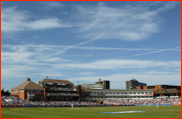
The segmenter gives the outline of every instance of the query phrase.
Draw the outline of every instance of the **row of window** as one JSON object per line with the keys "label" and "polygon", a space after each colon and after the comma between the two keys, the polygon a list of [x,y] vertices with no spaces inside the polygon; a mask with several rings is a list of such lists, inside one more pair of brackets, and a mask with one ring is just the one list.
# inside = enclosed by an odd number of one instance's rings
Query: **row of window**
{"label": "row of window", "polygon": [[44,91],[39,90],[27,90],[27,92],[33,92],[40,93]]}
{"label": "row of window", "polygon": [[151,96],[135,96],[131,97],[130,95],[130,97],[126,96],[92,96],[92,98],[154,98]]}
{"label": "row of window", "polygon": [[153,92],[93,92],[90,94],[153,94]]}

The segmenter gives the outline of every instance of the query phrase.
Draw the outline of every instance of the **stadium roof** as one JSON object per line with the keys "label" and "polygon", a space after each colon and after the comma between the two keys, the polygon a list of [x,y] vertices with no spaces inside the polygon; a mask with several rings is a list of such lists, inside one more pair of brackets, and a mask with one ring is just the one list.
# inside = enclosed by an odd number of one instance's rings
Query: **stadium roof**
{"label": "stadium roof", "polygon": [[90,90],[82,86],[81,85],[81,90],[83,90],[89,92],[90,92]]}
{"label": "stadium roof", "polygon": [[175,88],[173,89],[163,89],[163,90],[156,93],[160,94],[164,94],[175,93],[181,93],[181,91]]}
{"label": "stadium roof", "polygon": [[43,88],[37,84],[31,81],[27,81],[13,88],[14,89],[25,89],[38,90],[43,90]]}
{"label": "stadium roof", "polygon": [[48,79],[44,79],[39,82],[42,82],[51,83],[55,83],[68,84],[74,84],[69,81],[67,80],[62,80]]}
{"label": "stadium roof", "polygon": [[[88,89],[82,86],[81,85],[81,90],[88,92],[92,91]],[[75,85],[74,87],[76,88],[78,86]]]}

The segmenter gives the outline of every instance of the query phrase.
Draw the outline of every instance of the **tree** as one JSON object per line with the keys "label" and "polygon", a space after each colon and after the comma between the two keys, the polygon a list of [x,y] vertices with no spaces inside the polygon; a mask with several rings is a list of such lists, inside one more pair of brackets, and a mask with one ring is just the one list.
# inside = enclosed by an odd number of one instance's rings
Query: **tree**
{"label": "tree", "polygon": [[8,89],[5,93],[5,95],[10,95],[10,93]]}
{"label": "tree", "polygon": [[4,89],[4,87],[1,91],[1,95],[4,95],[5,94]]}

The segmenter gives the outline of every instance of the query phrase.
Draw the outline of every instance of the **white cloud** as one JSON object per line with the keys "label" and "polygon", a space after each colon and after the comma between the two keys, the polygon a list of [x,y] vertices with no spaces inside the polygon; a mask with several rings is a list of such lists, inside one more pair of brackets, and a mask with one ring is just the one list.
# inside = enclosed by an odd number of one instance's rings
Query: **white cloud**
{"label": "white cloud", "polygon": [[181,85],[181,75],[180,73],[176,74],[163,74],[159,75],[151,74],[147,74],[144,72],[141,74],[118,74],[106,75],[90,77],[78,77],[70,78],[67,80],[74,81],[80,81],[80,84],[84,84],[81,82],[88,82],[90,84],[94,84],[100,77],[103,80],[108,80],[110,81],[110,85],[111,89],[126,89],[126,84],[125,82],[133,78],[137,79],[140,82],[147,83],[147,85],[158,85],[162,84],[175,85]]}
{"label": "white cloud", "polygon": [[[57,48],[66,48],[73,49],[88,50],[111,50],[115,51],[113,50],[120,51],[155,51],[151,53],[153,53],[157,52],[170,51],[181,51],[180,48],[181,47],[170,48],[166,49],[162,49],[146,48],[118,48],[114,47],[116,48],[110,47],[92,47],[78,46],[80,45],[76,46],[72,46],[56,45],[1,45],[2,48],[11,48],[9,47],[13,48],[12,47],[18,48],[22,47],[23,48],[36,48],[38,50],[44,50],[46,49],[53,50]],[[150,54],[149,52],[148,54]]]}
{"label": "white cloud", "polygon": [[76,74],[84,76],[90,76],[94,74],[93,72],[78,72],[80,73],[76,73]]}
{"label": "white cloud", "polygon": [[173,8],[179,2],[172,2],[172,4],[171,4],[167,2],[164,6],[160,8],[155,10],[151,10],[150,11],[148,7],[130,6],[123,6],[115,8],[109,7],[104,4],[100,4],[96,6],[82,6],[78,5],[74,7],[71,18],[72,22],[76,24],[80,27],[81,26],[80,30],[76,29],[76,30],[82,37],[86,38],[90,38],[97,37],[97,39],[116,39],[130,41],[135,41],[142,40],[150,36],[151,35],[160,31],[160,24],[159,20],[161,19],[159,15],[160,12],[166,11]]}
{"label": "white cloud", "polygon": [[133,60],[127,59],[121,60],[107,59],[109,60],[104,60],[96,61],[92,63],[70,63],[58,64],[54,65],[56,64],[52,64],[50,65],[58,69],[119,69],[128,68],[126,69],[135,68],[150,68],[154,67],[165,68],[163,67],[167,68],[176,67],[181,67],[181,61],[172,61],[164,62],[160,61],[140,60]]}
{"label": "white cloud", "polygon": [[56,1],[43,1],[45,2],[40,2],[44,5],[45,5],[46,10],[47,9],[60,8],[67,6],[66,5]]}
{"label": "white cloud", "polygon": [[150,72],[146,72],[146,74],[161,74],[159,75],[163,74],[162,75],[166,74],[170,74],[175,72],[166,72],[154,71],[148,71]]}
{"label": "white cloud", "polygon": [[56,28],[70,27],[70,25],[65,24],[67,23],[62,23],[59,19],[55,18],[37,19],[39,20],[30,21],[30,17],[31,15],[29,12],[25,11],[21,11],[16,9],[18,8],[14,6],[15,7],[2,8],[1,11],[1,29],[2,33],[14,33],[22,31],[37,30],[49,29]]}

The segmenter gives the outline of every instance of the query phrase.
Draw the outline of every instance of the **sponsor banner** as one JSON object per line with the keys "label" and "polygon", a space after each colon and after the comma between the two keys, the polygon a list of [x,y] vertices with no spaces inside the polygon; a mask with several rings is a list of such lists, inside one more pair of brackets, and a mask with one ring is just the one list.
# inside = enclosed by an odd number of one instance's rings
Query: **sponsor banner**
{"label": "sponsor banner", "polygon": [[24,107],[35,107],[35,105],[27,105]]}
{"label": "sponsor banner", "polygon": [[168,96],[158,96],[160,97],[155,97],[158,98],[168,98]]}
{"label": "sponsor banner", "polygon": [[178,96],[170,96],[170,98],[178,98]]}
{"label": "sponsor banner", "polygon": [[172,105],[174,106],[175,105],[182,105],[179,103],[173,103]]}
{"label": "sponsor banner", "polygon": [[2,108],[6,107],[10,108],[8,107],[26,107],[23,105],[1,105]]}
{"label": "sponsor banner", "polygon": [[117,105],[109,105],[112,106],[119,106]]}
{"label": "sponsor banner", "polygon": [[165,106],[170,105],[172,104],[157,104],[160,105]]}
{"label": "sponsor banner", "polygon": [[134,105],[117,105],[120,106],[136,106]]}
{"label": "sponsor banner", "polygon": [[[137,104],[139,105],[134,105],[137,106],[156,106],[156,104]],[[159,104],[157,105],[164,106],[168,106],[172,104]]]}

